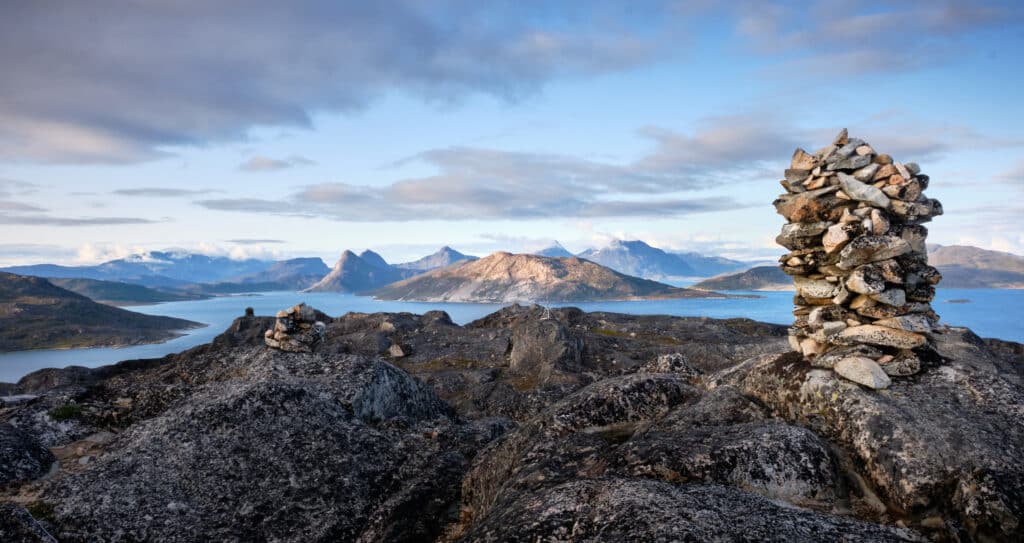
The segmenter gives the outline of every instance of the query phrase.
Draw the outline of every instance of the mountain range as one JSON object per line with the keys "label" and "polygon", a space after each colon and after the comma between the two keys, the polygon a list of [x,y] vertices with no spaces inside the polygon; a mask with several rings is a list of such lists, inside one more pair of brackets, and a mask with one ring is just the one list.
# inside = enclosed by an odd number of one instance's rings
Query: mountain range
{"label": "mountain range", "polygon": [[[295,258],[287,260],[240,260],[170,251],[152,251],[91,266],[65,266],[44,264],[4,268],[0,271],[62,280],[68,288],[93,298],[119,305],[188,299],[212,295],[276,290],[365,293],[420,274],[478,258],[445,246],[436,252],[414,261],[391,264],[376,252],[365,250],[358,254],[346,250],[331,269],[319,258]],[[710,277],[697,285],[705,289],[770,290],[785,288],[789,281],[764,266],[713,256],[665,251],[638,240],[615,240],[603,248],[585,250],[576,256],[625,275],[660,281],[696,277]],[[929,245],[930,260],[944,275],[943,288],[1024,288],[1024,256],[966,246]],[[537,256],[565,258],[575,256],[555,240],[551,245],[532,253]],[[138,285],[149,287],[151,291],[139,290]]]}
{"label": "mountain range", "polygon": [[576,301],[703,297],[711,297],[720,295],[680,288],[620,273],[606,267],[578,257],[546,257],[534,255],[498,252],[481,259],[458,263],[391,284],[369,293],[379,299],[413,301],[499,303],[523,301]]}
{"label": "mountain range", "polygon": [[[950,246],[928,245],[928,263],[937,268],[943,276],[938,288],[949,289],[1000,288],[1024,288],[1024,257],[1010,253],[983,249],[970,246]],[[695,284],[694,288],[714,290],[793,290],[792,279],[775,266],[759,266],[738,273],[726,274],[710,278]]]}
{"label": "mountain range", "polygon": [[[455,263],[467,260],[476,260],[478,257],[463,254],[447,246],[443,246],[439,251],[415,261],[403,263],[395,264],[395,268],[424,272],[447,266]],[[380,262],[384,262],[382,258]]]}
{"label": "mountain range", "polygon": [[577,256],[608,267],[621,273],[651,279],[666,279],[692,277],[707,277],[748,267],[747,263],[720,257],[709,257],[694,252],[682,253],[672,253],[651,246],[643,241],[635,240],[614,240],[606,247],[599,249],[589,249],[578,254]]}

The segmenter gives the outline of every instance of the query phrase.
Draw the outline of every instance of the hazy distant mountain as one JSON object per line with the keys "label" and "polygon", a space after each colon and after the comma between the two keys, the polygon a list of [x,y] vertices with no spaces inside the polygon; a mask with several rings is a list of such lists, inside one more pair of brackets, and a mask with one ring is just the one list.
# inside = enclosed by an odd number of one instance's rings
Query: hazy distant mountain
{"label": "hazy distant mountain", "polygon": [[478,257],[463,254],[445,245],[439,251],[415,261],[396,264],[393,267],[408,270],[427,271],[447,266],[461,261],[472,260],[477,260]]}
{"label": "hazy distant mountain", "polygon": [[331,271],[322,259],[314,257],[305,257],[275,262],[265,270],[214,285],[221,287],[220,291],[224,291],[229,285],[237,285],[236,292],[251,291],[282,290],[302,290],[316,283]]}
{"label": "hazy distant mountain", "polygon": [[939,269],[943,276],[939,288],[1024,288],[1024,257],[1010,253],[983,249],[971,246],[954,245],[950,246],[929,245],[929,264]]}
{"label": "hazy distant mountain", "polygon": [[203,299],[208,297],[198,293],[179,291],[160,290],[130,283],[79,278],[50,278],[50,283],[102,303],[113,305],[130,305],[145,304],[174,301],[183,301]]}
{"label": "hazy distant mountain", "polygon": [[169,251],[151,251],[91,266],[61,266],[49,264],[8,267],[0,271],[42,277],[81,278],[128,282],[150,286],[180,286],[192,283],[208,283],[219,282],[264,271],[275,263],[271,261],[255,260],[234,260],[230,258]]}
{"label": "hazy distant mountain", "polygon": [[558,242],[554,240],[553,244],[532,253],[533,254],[538,256],[553,257],[570,257],[574,256],[571,252],[566,249]]}
{"label": "hazy distant mountain", "polygon": [[352,252],[347,250],[341,256],[333,268],[317,282],[304,291],[309,292],[365,292],[401,280],[415,272],[407,270],[399,270],[385,264],[386,267],[381,267],[371,258],[369,262]]}
{"label": "hazy distant mountain", "polygon": [[707,256],[694,252],[679,252],[674,254],[686,263],[690,268],[694,270],[694,276],[701,277],[713,276],[729,272],[738,271],[748,267],[751,264],[717,256]]}
{"label": "hazy distant mountain", "polygon": [[168,317],[145,315],[98,303],[86,297],[54,285],[42,278],[0,273],[0,351],[7,351],[31,349],[129,345],[161,341],[180,335],[175,331],[200,326],[196,323]]}
{"label": "hazy distant mountain", "polygon": [[953,245],[949,246],[929,245],[928,259],[930,265],[937,267],[950,266],[957,266],[968,268],[1024,273],[1024,257],[1006,252],[987,250],[971,246]]}
{"label": "hazy distant mountain", "polygon": [[607,247],[599,249],[591,249],[581,252],[578,256],[625,274],[648,278],[681,277],[696,275],[694,269],[677,256],[651,246],[642,241],[613,240]]}
{"label": "hazy distant mountain", "polygon": [[742,290],[794,290],[792,278],[784,273],[778,266],[759,266],[742,272],[722,275],[710,278],[695,284],[692,288],[717,291]]}
{"label": "hazy distant mountain", "polygon": [[653,281],[629,276],[577,257],[558,258],[499,252],[484,258],[436,270],[372,291],[372,295],[381,299],[428,301],[503,303],[517,301],[574,301],[704,297],[711,297],[717,294],[674,287]]}

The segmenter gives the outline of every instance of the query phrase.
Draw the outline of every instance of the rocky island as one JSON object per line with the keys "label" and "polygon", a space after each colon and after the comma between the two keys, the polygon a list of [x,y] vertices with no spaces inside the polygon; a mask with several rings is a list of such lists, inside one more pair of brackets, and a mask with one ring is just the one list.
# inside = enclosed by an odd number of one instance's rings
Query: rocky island
{"label": "rocky island", "polygon": [[499,252],[481,259],[461,262],[394,283],[370,292],[376,298],[388,300],[452,302],[501,303],[529,301],[561,302],[716,297],[726,297],[720,294],[676,287],[654,281],[626,275],[579,257],[545,257],[536,255]]}

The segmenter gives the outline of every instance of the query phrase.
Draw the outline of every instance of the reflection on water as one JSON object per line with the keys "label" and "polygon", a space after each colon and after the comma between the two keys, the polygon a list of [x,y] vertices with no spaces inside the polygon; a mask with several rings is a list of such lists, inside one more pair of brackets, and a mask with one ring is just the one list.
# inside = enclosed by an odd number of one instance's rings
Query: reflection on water
{"label": "reflection on water", "polygon": [[[156,358],[207,342],[226,329],[233,319],[243,314],[246,307],[253,307],[258,315],[273,315],[280,309],[302,302],[335,316],[350,312],[403,312],[421,313],[437,309],[448,312],[455,322],[463,324],[486,315],[500,308],[503,304],[466,304],[381,301],[349,294],[274,292],[133,307],[130,310],[157,315],[174,316],[208,324],[203,328],[189,331],[186,335],[164,343],[129,347],[15,352],[0,355],[0,381],[11,382],[36,369],[74,365],[94,367],[129,359]],[[1024,342],[1024,291],[984,289],[972,290],[940,290],[933,305],[945,323],[969,327],[982,336]],[[697,299],[559,304],[576,306],[586,311],[601,311],[637,314],[659,314],[683,316],[706,316],[716,318],[742,317],[782,324],[791,322],[791,292],[759,292],[757,299]],[[949,303],[967,299],[970,303]]]}

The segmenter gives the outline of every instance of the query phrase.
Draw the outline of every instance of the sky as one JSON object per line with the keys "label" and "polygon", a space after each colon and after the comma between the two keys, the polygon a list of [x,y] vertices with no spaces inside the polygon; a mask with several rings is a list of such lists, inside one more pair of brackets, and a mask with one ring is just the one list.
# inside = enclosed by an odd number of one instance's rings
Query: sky
{"label": "sky", "polygon": [[0,265],[39,263],[89,264],[141,251],[171,248],[243,258],[322,257],[331,264],[344,249],[375,249],[390,261],[412,260],[447,244],[469,254],[535,250],[557,239],[573,253],[617,239],[641,239],[666,250],[694,251],[749,260],[771,259],[785,251],[773,241],[783,221],[771,205],[794,148],[822,148],[842,128],[903,162],[917,162],[932,180],[927,195],[944,203],[945,215],[928,224],[930,243],[963,244],[1024,254],[1024,3],[1009,1],[794,2],[634,1],[459,1],[377,0],[373,2],[200,0],[59,2],[0,0]]}

